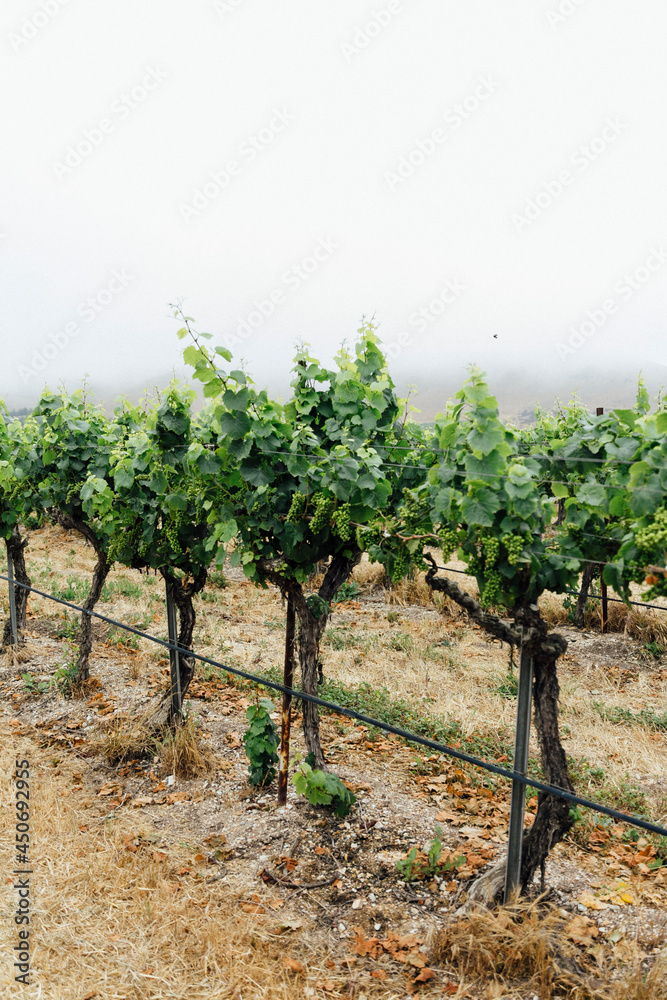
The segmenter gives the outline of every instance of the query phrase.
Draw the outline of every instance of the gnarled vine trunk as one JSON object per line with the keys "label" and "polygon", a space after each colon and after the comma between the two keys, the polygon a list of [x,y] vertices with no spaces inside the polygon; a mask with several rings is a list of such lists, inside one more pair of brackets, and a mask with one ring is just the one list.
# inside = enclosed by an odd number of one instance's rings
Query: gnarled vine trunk
{"label": "gnarled vine trunk", "polygon": [[591,584],[596,574],[598,568],[596,564],[592,563],[587,563],[583,569],[581,587],[577,601],[573,620],[574,624],[577,628],[584,628],[584,615]]}
{"label": "gnarled vine trunk", "polygon": [[[425,577],[430,587],[443,592],[466,610],[473,621],[496,637],[517,646],[523,645],[533,657],[533,698],[535,725],[540,749],[543,780],[566,791],[574,792],[569,776],[566,755],[560,740],[558,722],[558,708],[559,688],[557,676],[557,661],[567,648],[567,641],[559,634],[549,634],[536,605],[522,605],[513,609],[512,614],[519,629],[482,609],[478,602],[449,579],[436,577],[435,563]],[[542,869],[549,852],[571,829],[570,806],[566,800],[539,792],[537,813],[532,825],[523,834],[520,882],[522,892],[530,884],[536,871]],[[502,898],[505,881],[506,861],[504,857],[475,882],[468,893],[468,900],[491,902]]]}
{"label": "gnarled vine trunk", "polygon": [[[286,580],[279,571],[278,562],[266,560],[260,564],[262,572],[278,587],[285,598],[289,595],[293,600],[299,624],[297,640],[299,660],[301,671],[301,688],[306,694],[317,695],[318,682],[321,678],[321,668],[319,656],[319,645],[331,612],[326,610],[318,616],[311,610],[300,584],[293,580]],[[328,607],[361,558],[361,552],[356,549],[351,556],[336,555],[332,558],[326,570],[324,578],[317,595]],[[308,751],[313,756],[315,768],[325,768],[326,764],[320,740],[318,708],[312,702],[302,701],[304,737]]]}
{"label": "gnarled vine trunk", "polygon": [[[25,549],[28,543],[28,539],[21,536],[19,526],[14,525],[10,536],[6,541],[7,552],[12,561],[15,581],[28,587],[32,586],[27,570],[25,560]],[[26,625],[27,610],[29,591],[20,586],[15,585],[14,589],[16,610],[17,638],[19,645],[25,644],[24,632]],[[12,643],[11,626],[11,621],[9,617],[4,625],[2,639],[2,646],[7,647]]]}
{"label": "gnarled vine trunk", "polygon": [[81,623],[79,631],[76,682],[80,684],[89,679],[89,660],[92,649],[92,617],[84,612],[94,610],[111,567],[96,535],[85,521],[54,508],[48,513],[54,522],[67,530],[76,530],[91,545],[95,552],[97,559],[88,595],[82,605]]}
{"label": "gnarled vine trunk", "polygon": [[[193,599],[203,588],[206,582],[207,572],[203,568],[196,578],[178,579],[169,568],[160,568],[160,572],[172,596],[177,609],[178,621],[178,632],[177,641],[180,648],[191,649],[194,629],[196,621],[196,614]],[[171,690],[161,700],[150,721],[151,728],[162,730],[169,726],[173,727],[177,721],[172,710]],[[180,652],[178,659],[181,696],[183,700],[194,676],[196,660]]]}

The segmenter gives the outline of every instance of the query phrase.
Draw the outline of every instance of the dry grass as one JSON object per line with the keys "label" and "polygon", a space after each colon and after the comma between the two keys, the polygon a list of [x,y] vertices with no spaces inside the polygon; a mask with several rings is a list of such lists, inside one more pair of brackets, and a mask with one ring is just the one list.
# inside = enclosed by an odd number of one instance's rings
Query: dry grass
{"label": "dry grass", "polygon": [[118,716],[109,722],[104,733],[94,745],[94,749],[102,754],[112,766],[135,759],[150,757],[158,757],[161,772],[183,779],[195,778],[210,772],[214,766],[214,757],[210,750],[202,743],[196,720],[192,715],[187,715],[174,731],[168,729],[161,738],[151,724],[151,713],[145,713],[139,716]]}
{"label": "dry grass", "polygon": [[[184,865],[193,870],[193,854],[199,845],[167,845],[129,811],[105,819],[81,790],[81,763],[71,758],[57,763],[27,737],[17,738],[3,722],[0,728],[0,757],[4,830],[10,829],[13,788],[10,780],[15,756],[26,757],[31,763],[31,896],[32,988],[27,995],[59,1000],[89,997],[98,1000],[181,1000],[184,996],[192,1000],[291,1000],[295,995],[294,976],[283,968],[282,959],[296,944],[289,936],[273,936],[254,918],[241,912],[229,888],[219,881],[208,887],[203,877],[179,875]],[[3,892],[5,917],[0,923],[3,952],[8,957],[17,941],[14,922],[6,917],[16,906],[16,891],[8,884]],[[15,995],[14,973],[8,960],[0,971],[1,995]],[[5,872],[15,867],[8,839],[4,838],[0,853]]]}
{"label": "dry grass", "polygon": [[[395,584],[390,580],[381,564],[371,563],[365,554],[361,562],[353,571],[352,579],[359,584],[362,593],[381,593],[386,603],[399,606],[419,606],[437,610],[452,617],[461,616],[461,608],[440,592],[434,591],[425,583],[426,573],[416,573],[414,577]],[[466,578],[474,593],[478,592],[473,578]]]}
{"label": "dry grass", "polygon": [[577,947],[568,936],[568,924],[572,916],[538,901],[520,901],[512,906],[472,912],[454,919],[434,935],[431,947],[431,962],[455,969],[456,974],[485,986],[487,997],[515,996],[517,989],[536,991],[541,1000],[566,995],[576,1000],[665,1000],[667,996],[667,954],[659,955],[650,969],[641,950],[625,944],[616,957],[603,959],[604,968],[592,962],[595,948]]}
{"label": "dry grass", "polygon": [[18,648],[12,644],[0,647],[0,656],[6,657],[5,662],[8,665],[14,667],[29,662],[32,658],[34,654],[33,648],[28,644],[20,643]]}
{"label": "dry grass", "polygon": [[[632,606],[629,608],[623,604],[609,603],[607,631],[615,633],[623,633],[642,643],[658,643],[667,647],[667,608],[665,613],[649,609],[643,609]],[[545,619],[551,625],[568,625],[568,611],[563,605],[563,598],[553,594],[545,594],[540,600],[540,608]],[[584,627],[591,631],[599,631],[601,627],[601,610],[599,601],[589,600],[584,615]]]}
{"label": "dry grass", "polygon": [[185,779],[197,777],[210,772],[214,766],[214,757],[210,750],[203,745],[196,730],[196,721],[193,715],[188,715],[174,731],[168,731],[162,741],[159,750],[161,768],[166,773],[173,774],[177,777]]}
{"label": "dry grass", "polygon": [[155,735],[151,730],[149,724],[149,714],[128,717],[121,715],[111,720],[107,725],[100,739],[93,744],[93,749],[102,754],[112,766],[131,760],[155,755],[158,750],[158,745]]}

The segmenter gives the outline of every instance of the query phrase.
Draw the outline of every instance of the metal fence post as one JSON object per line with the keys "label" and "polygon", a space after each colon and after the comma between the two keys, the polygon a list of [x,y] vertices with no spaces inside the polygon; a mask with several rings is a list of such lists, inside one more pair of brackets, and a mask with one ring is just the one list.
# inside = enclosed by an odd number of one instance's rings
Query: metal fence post
{"label": "metal fence post", "polygon": [[[171,706],[172,717],[179,716],[182,708],[182,699],[180,677],[180,655],[175,648],[170,648],[169,653],[170,658]],[[169,583],[166,580],[166,602],[169,642],[175,647],[178,643],[178,635],[176,607]]]}
{"label": "metal fence post", "polygon": [[8,544],[7,546],[7,574],[9,582],[8,586],[9,590],[10,625],[11,631],[11,643],[17,650],[18,646],[18,635],[15,588],[14,581],[13,562],[10,553]]}
{"label": "metal fence post", "polygon": [[[278,797],[277,801],[279,806],[286,804],[289,761],[292,695],[284,691],[282,706],[281,738],[279,753]],[[293,599],[288,596],[287,601],[284,677],[283,683],[285,687],[292,688],[293,682],[293,674],[295,627],[295,609]]]}
{"label": "metal fence post", "polygon": [[608,620],[608,591],[607,584],[601,579],[600,591],[601,593],[601,632],[605,633],[607,628]]}
{"label": "metal fence post", "polygon": [[[517,713],[513,770],[524,776],[527,772],[529,745],[532,698],[533,658],[523,647],[522,649],[518,685]],[[514,778],[512,786],[504,901],[508,903],[520,887],[520,880],[525,799],[525,785]]]}

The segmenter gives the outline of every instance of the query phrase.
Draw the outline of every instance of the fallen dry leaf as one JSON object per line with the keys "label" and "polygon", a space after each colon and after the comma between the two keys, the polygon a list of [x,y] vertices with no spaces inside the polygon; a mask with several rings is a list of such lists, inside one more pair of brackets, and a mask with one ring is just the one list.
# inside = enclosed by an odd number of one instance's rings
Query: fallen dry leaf
{"label": "fallen dry leaf", "polygon": [[598,936],[599,932],[598,928],[594,921],[587,917],[582,915],[577,915],[569,921],[565,928],[565,933],[569,939],[578,944],[588,945]]}
{"label": "fallen dry leaf", "polygon": [[305,967],[298,961],[287,957],[283,959],[283,966],[290,971],[297,973],[305,973]]}

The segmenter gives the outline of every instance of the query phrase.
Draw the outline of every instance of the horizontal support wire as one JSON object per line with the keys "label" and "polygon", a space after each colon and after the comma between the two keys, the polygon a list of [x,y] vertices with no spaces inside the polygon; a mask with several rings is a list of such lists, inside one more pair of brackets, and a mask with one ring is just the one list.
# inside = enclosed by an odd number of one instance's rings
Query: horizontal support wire
{"label": "horizontal support wire", "polygon": [[[607,600],[611,602],[626,604],[667,612],[667,607],[630,600],[627,602],[619,598],[608,597]],[[435,568],[442,571],[461,574],[474,578],[474,574],[467,571],[437,565]],[[579,592],[572,590],[564,590],[562,593],[579,596]],[[589,598],[597,600],[603,600],[601,596],[589,594]],[[605,564],[593,563],[596,565],[603,565]],[[578,560],[580,561],[593,562],[586,560]]]}
{"label": "horizontal support wire", "polygon": [[[15,585],[61,605],[108,623],[159,645],[257,684],[311,703],[335,713],[361,722],[430,749],[435,750],[509,780],[515,780],[540,792],[558,797],[572,803],[660,835],[667,836],[667,828],[589,800],[565,790],[481,759],[430,739],[389,724],[320,698],[223,663],[196,653],[192,650],[163,640],[97,612],[86,609],[14,580]],[[0,573],[0,579],[8,581],[8,577]]]}

